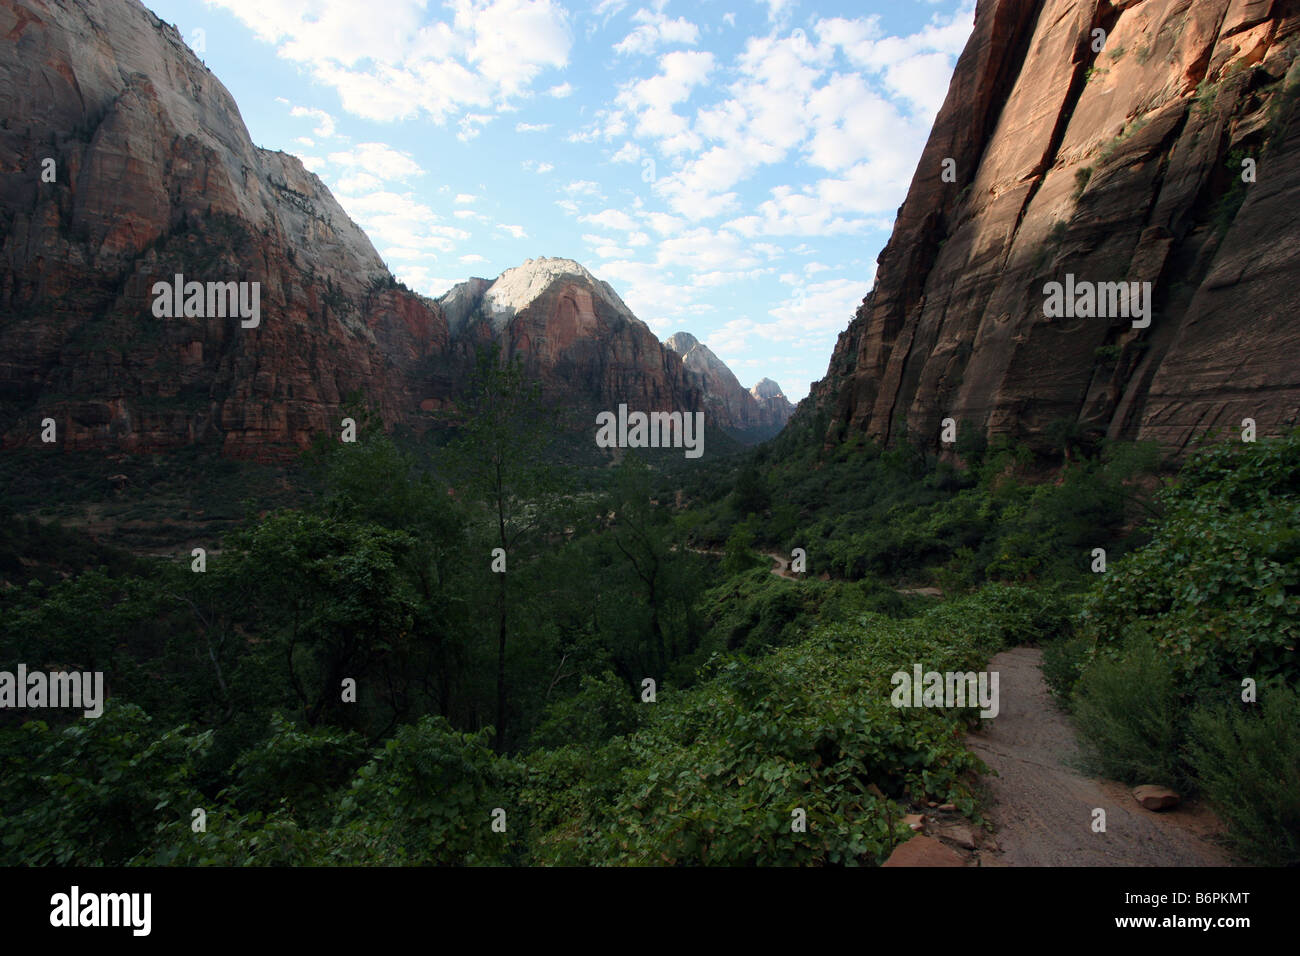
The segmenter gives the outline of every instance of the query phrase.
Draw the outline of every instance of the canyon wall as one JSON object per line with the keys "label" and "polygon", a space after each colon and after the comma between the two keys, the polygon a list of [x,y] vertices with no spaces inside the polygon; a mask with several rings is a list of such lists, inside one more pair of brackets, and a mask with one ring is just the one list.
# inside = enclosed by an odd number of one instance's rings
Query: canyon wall
{"label": "canyon wall", "polygon": [[[1003,434],[1042,449],[1059,443],[1063,434],[1086,444],[1104,438],[1153,440],[1177,455],[1200,433],[1253,418],[1262,435],[1296,425],[1300,414],[1300,329],[1294,292],[1300,279],[1300,66],[1300,1],[1279,0],[981,0],[970,37],[879,265],[875,285],[838,342],[825,378],[814,386],[799,414],[822,414],[832,444],[858,432],[888,444],[906,437],[939,448],[942,421],[948,417],[988,438]],[[1082,283],[1151,282],[1150,326],[1120,314],[1060,318],[1045,315],[1045,287],[1068,279]]]}

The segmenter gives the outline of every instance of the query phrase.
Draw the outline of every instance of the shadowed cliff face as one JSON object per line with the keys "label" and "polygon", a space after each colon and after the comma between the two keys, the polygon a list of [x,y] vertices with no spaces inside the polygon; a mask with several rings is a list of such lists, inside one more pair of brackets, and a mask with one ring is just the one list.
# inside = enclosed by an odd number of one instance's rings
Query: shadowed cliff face
{"label": "shadowed cliff face", "polygon": [[[1006,433],[1041,447],[1058,435],[1154,439],[1175,453],[1204,430],[1255,419],[1261,433],[1273,432],[1300,419],[1300,320],[1294,310],[1300,271],[1300,110],[1296,106],[1300,83],[1300,3],[1295,0],[985,0],[878,268],[876,284],[837,344],[826,378],[814,386],[803,412],[825,412],[832,443],[856,431],[886,442],[908,435],[938,447],[942,420],[950,417],[989,436]],[[1087,283],[1151,282],[1152,314],[1146,329],[1120,314],[1045,315],[1045,286],[1068,277]],[[1245,159],[1254,159],[1255,183],[1242,182]],[[1105,47],[1093,50],[1101,29]]]}
{"label": "shadowed cliff face", "polygon": [[[474,278],[453,288],[438,300],[451,318],[455,336],[460,343],[499,344],[505,359],[519,358],[526,372],[540,381],[545,399],[581,406],[586,410],[611,410],[622,404],[639,411],[706,410],[699,384],[684,368],[679,357],[659,342],[647,325],[635,316],[613,289],[572,259],[540,257],[508,270],[492,282]],[[709,424],[728,428],[734,423],[724,415],[709,415]]]}

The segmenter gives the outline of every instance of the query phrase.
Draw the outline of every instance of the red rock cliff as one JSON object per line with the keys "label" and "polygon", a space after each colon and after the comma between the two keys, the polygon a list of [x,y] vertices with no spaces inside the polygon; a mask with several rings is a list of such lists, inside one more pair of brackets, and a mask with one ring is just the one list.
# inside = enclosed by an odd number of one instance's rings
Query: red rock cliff
{"label": "red rock cliff", "polygon": [[[805,409],[825,412],[832,442],[855,430],[888,442],[909,434],[937,447],[942,419],[952,417],[989,435],[1005,433],[1042,447],[1063,427],[1079,436],[1154,439],[1176,453],[1203,430],[1254,418],[1262,434],[1295,424],[1300,412],[1300,321],[1294,302],[1300,278],[1300,67],[1300,1],[1271,0],[981,0],[974,28],[879,265],[876,284],[836,346],[826,378],[815,384]],[[1150,327],[1138,328],[1125,316],[1050,318],[1044,314],[1044,286],[1068,275],[1087,282],[1151,282],[1153,305]],[[1245,159],[1255,160],[1255,183],[1242,182]]]}

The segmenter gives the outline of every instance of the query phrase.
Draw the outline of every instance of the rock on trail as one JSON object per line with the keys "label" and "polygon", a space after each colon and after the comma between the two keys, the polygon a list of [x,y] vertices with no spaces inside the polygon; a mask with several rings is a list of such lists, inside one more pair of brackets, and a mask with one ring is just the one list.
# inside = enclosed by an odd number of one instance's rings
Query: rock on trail
{"label": "rock on trail", "polygon": [[[988,668],[1000,672],[1000,713],[967,739],[969,747],[998,775],[983,778],[989,793],[987,812],[994,823],[998,852],[982,854],[982,865],[1048,866],[1229,866],[1234,860],[1214,841],[1222,827],[1210,812],[1193,801],[1157,814],[1141,807],[1128,787],[1116,782],[1088,777],[1076,770],[1079,750],[1073,727],[1050,696],[1040,668],[1041,650],[1017,647],[994,656]],[[1094,807],[1106,811],[1106,832],[1094,834],[1092,826]]]}

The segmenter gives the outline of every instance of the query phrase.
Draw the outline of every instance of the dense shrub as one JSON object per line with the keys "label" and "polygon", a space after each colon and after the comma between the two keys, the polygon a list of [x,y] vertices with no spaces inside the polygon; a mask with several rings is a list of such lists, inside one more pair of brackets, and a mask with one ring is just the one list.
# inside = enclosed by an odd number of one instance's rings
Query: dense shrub
{"label": "dense shrub", "polygon": [[1300,632],[1300,431],[1281,439],[1211,446],[1188,461],[1176,481],[1160,496],[1165,512],[1147,545],[1113,565],[1088,598],[1080,622],[1102,648],[1117,648],[1129,633],[1146,633],[1186,676],[1209,680],[1247,676],[1262,680],[1277,674],[1292,682],[1300,679],[1300,657],[1294,651]]}
{"label": "dense shrub", "polygon": [[[544,766],[563,775],[547,785],[535,780],[528,792],[539,827],[529,842],[541,861],[572,863],[711,864],[876,864],[908,833],[899,826],[903,802],[948,801],[973,814],[972,773],[982,766],[962,745],[962,730],[977,708],[901,710],[891,707],[891,674],[920,663],[925,670],[978,671],[1006,641],[1040,638],[1058,623],[1062,611],[1028,589],[1004,587],[901,619],[870,613],[814,628],[809,637],[757,659],[740,656],[716,657],[706,669],[705,680],[689,690],[662,690],[635,733],[592,751],[535,752],[526,758],[532,774]],[[793,810],[807,812],[808,832],[791,832]],[[596,781],[597,768],[617,769],[618,777]]]}
{"label": "dense shrub", "polygon": [[1137,639],[1125,646],[1122,659],[1100,658],[1086,669],[1077,687],[1074,715],[1086,760],[1096,773],[1131,784],[1160,784],[1178,788],[1186,786],[1187,778],[1179,753],[1185,734],[1185,709],[1180,693],[1178,676],[1170,660],[1148,641]]}
{"label": "dense shrub", "polygon": [[1072,696],[1091,654],[1092,642],[1087,638],[1074,636],[1046,642],[1043,646],[1041,668],[1046,682],[1057,703],[1067,709],[1072,707]]}
{"label": "dense shrub", "polygon": [[1275,685],[1262,688],[1258,704],[1203,706],[1192,713],[1190,759],[1195,780],[1229,828],[1233,841],[1249,858],[1265,864],[1294,866],[1300,864],[1300,694],[1293,688]]}
{"label": "dense shrub", "polygon": [[194,762],[210,743],[211,733],[189,734],[184,727],[163,731],[136,705],[117,703],[110,698],[98,719],[79,721],[56,731],[38,720],[0,734],[0,864],[73,866],[124,865],[151,843],[161,820],[177,820],[189,826],[191,809],[205,804],[191,784]]}

